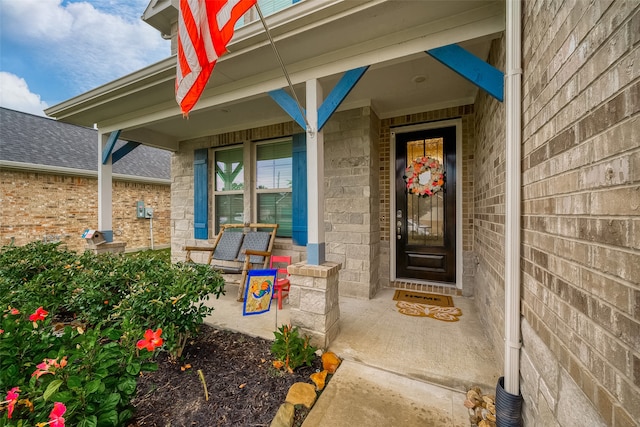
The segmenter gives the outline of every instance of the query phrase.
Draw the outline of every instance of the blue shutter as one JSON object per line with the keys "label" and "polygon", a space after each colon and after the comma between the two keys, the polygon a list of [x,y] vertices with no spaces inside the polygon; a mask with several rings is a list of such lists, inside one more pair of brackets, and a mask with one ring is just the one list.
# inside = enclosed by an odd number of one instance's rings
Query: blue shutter
{"label": "blue shutter", "polygon": [[306,148],[306,134],[302,133],[293,135],[292,146],[292,230],[292,237],[293,241],[296,245],[303,246],[307,246],[307,171]]}
{"label": "blue shutter", "polygon": [[194,151],[194,235],[195,239],[208,239],[208,153],[208,149],[200,149]]}

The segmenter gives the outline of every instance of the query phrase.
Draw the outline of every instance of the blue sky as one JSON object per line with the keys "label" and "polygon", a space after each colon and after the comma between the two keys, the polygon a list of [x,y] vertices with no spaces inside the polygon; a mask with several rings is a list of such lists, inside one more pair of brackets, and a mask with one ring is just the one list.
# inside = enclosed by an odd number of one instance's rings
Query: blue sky
{"label": "blue sky", "polygon": [[170,56],[170,42],[162,39],[159,32],[140,19],[150,0],[0,0],[0,106],[39,115],[44,115],[42,110]]}

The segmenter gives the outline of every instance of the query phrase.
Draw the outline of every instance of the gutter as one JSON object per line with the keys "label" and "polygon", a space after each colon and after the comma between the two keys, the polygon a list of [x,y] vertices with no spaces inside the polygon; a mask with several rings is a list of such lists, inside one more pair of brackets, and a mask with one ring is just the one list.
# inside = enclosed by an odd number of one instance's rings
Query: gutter
{"label": "gutter", "polygon": [[506,98],[505,102],[506,114],[506,155],[505,224],[505,361],[505,390],[514,395],[519,395],[519,369],[521,341],[520,332],[521,317],[520,306],[520,291],[521,281],[520,260],[521,238],[521,102],[521,82],[522,78],[521,57],[521,4],[519,0],[507,0],[506,9],[506,71],[505,80]]}
{"label": "gutter", "polygon": [[[3,160],[0,160],[0,168],[5,169],[17,170],[27,172],[38,172],[63,175],[85,177],[97,179],[98,175],[97,171],[56,166],[36,164]],[[148,177],[114,173],[112,177],[116,180],[149,184],[168,185],[172,183],[171,179]]]}
{"label": "gutter", "polygon": [[505,130],[506,143],[505,152],[506,169],[505,186],[505,302],[504,323],[505,331],[504,364],[504,377],[499,378],[496,388],[496,398],[495,402],[497,427],[522,427],[522,410],[523,398],[520,392],[521,311],[520,300],[521,273],[520,266],[521,234],[521,144],[522,134],[521,111],[521,82],[522,78],[521,57],[521,0],[506,0],[506,42],[505,107],[506,111]]}

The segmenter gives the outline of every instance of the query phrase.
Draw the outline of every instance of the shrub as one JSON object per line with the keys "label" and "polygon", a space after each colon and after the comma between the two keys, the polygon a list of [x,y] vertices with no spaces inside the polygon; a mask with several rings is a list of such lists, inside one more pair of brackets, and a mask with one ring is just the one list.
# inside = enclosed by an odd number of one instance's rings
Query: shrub
{"label": "shrub", "polygon": [[133,284],[129,292],[115,308],[115,315],[133,324],[147,324],[150,328],[162,328],[167,344],[167,349],[173,358],[179,358],[190,336],[195,335],[204,318],[212,312],[213,308],[205,304],[212,293],[217,297],[224,292],[224,282],[221,275],[206,265],[180,263],[172,265],[170,269],[165,268],[166,262],[148,258],[146,268],[139,273],[139,280]]}
{"label": "shrub", "polygon": [[315,356],[316,348],[310,345],[308,336],[300,337],[297,326],[293,328],[289,325],[284,325],[274,332],[275,339],[271,347],[271,352],[275,359],[274,365],[278,368],[282,367],[289,372],[293,372],[295,369],[304,364],[311,366]]}
{"label": "shrub", "polygon": [[189,336],[195,334],[204,317],[214,310],[204,304],[211,294],[218,296],[224,292],[224,282],[220,274],[203,265],[172,264],[152,253],[133,255],[95,255],[88,252],[80,255],[63,250],[58,244],[33,243],[22,247],[11,246],[0,249],[0,372],[0,426],[13,425],[32,427],[63,416],[69,425],[85,427],[102,426],[124,426],[133,413],[130,402],[136,392],[136,379],[142,371],[155,369],[150,350],[160,347],[169,351],[173,357],[179,357]]}

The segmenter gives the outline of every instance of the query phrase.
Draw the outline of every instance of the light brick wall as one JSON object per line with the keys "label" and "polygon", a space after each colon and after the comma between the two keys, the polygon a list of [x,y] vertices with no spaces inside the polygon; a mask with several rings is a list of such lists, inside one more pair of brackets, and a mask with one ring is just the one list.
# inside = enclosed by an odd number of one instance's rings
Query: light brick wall
{"label": "light brick wall", "polygon": [[[476,270],[474,295],[476,304],[482,314],[481,319],[485,327],[485,332],[496,350],[495,355],[501,364],[503,359],[504,311],[504,233],[505,149],[504,122],[505,118],[504,105],[480,90],[475,105],[475,130],[476,144],[473,162],[474,182],[474,246],[478,261]],[[493,42],[488,61],[499,69],[504,69],[504,39]]]}
{"label": "light brick wall", "polygon": [[379,175],[378,126],[379,120],[371,108],[366,107],[335,113],[324,128],[325,176],[325,233],[327,249],[327,260],[341,264],[339,294],[367,299],[373,297],[379,288],[379,251],[380,241],[379,204],[375,196],[379,191]]}
{"label": "light brick wall", "polygon": [[[550,3],[544,8],[525,2],[523,44],[525,53],[523,91],[523,219],[524,293],[523,312],[527,324],[557,360],[559,374],[527,386],[530,401],[547,402],[562,426],[574,423],[561,409],[571,404],[563,393],[565,384],[572,381],[591,403],[604,424],[615,426],[640,425],[640,247],[638,243],[640,186],[640,6],[638,2],[597,1],[591,2]],[[525,350],[535,367],[536,358],[525,339]],[[526,414],[531,421],[538,414],[534,406]]]}
{"label": "light brick wall", "polygon": [[[4,169],[0,173],[0,245],[7,245],[13,240],[16,245],[23,245],[32,241],[62,241],[70,250],[81,251],[85,250],[85,241],[81,237],[84,229],[97,229],[98,204],[97,199],[98,184],[96,178],[60,175],[48,173],[17,171]],[[155,247],[169,246],[170,240],[169,216],[170,208],[170,184],[148,184],[125,181],[113,180],[113,224],[114,240],[126,242],[126,250],[146,249],[150,247],[150,228],[149,219],[136,219],[136,201],[143,200],[146,206],[154,208],[153,230]]]}
{"label": "light brick wall", "polygon": [[[546,426],[639,426],[640,420],[640,248],[640,190],[640,3],[611,1],[523,1],[523,103],[522,306],[523,314],[521,375],[525,425]],[[503,107],[481,93],[476,102],[477,149],[476,154],[476,248],[480,261],[476,282],[476,302],[487,316],[484,320],[498,356],[502,357],[504,289],[503,255],[504,227],[504,162]],[[504,39],[492,47],[490,62],[504,70]]]}

